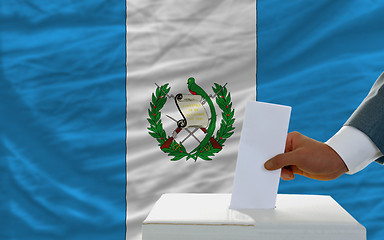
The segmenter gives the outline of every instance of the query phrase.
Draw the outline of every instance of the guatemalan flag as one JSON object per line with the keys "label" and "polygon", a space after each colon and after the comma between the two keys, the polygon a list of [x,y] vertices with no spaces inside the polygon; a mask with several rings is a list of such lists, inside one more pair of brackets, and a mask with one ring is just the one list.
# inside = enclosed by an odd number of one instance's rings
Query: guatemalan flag
{"label": "guatemalan flag", "polygon": [[[121,0],[50,1],[2,0],[0,6],[0,239],[104,239],[141,240],[141,223],[161,194],[172,192],[195,192],[216,193],[231,192],[245,104],[249,99],[293,106],[290,131],[299,131],[320,141],[326,141],[338,130],[366,95],[374,81],[384,69],[384,1],[366,1],[250,0],[187,0],[183,1]],[[279,193],[321,194],[330,195],[367,229],[368,239],[379,240],[383,235],[384,207],[383,168],[375,162],[359,173],[328,182],[321,182],[298,176],[295,180],[280,183]],[[175,96],[191,94],[187,80],[192,77],[203,92],[212,97],[212,105],[205,103],[207,118],[215,118],[214,132],[207,124],[205,133],[199,123],[196,132],[179,131],[175,121],[188,119],[187,113],[183,115],[175,101]],[[201,154],[193,151],[207,135],[209,149],[201,148]],[[171,137],[170,146],[163,145]]]}

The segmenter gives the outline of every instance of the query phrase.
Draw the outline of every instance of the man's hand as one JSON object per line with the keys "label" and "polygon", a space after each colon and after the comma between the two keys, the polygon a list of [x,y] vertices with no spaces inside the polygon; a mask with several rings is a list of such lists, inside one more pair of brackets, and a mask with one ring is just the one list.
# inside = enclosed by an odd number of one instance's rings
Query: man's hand
{"label": "man's hand", "polygon": [[311,178],[319,180],[331,180],[337,178],[349,170],[348,169],[341,157],[328,145],[305,136],[297,132],[292,132],[288,134],[286,142],[285,153],[277,155],[266,162],[263,166],[268,170],[274,170],[282,168],[281,177],[284,180],[290,180],[294,179],[294,174],[299,174]]}

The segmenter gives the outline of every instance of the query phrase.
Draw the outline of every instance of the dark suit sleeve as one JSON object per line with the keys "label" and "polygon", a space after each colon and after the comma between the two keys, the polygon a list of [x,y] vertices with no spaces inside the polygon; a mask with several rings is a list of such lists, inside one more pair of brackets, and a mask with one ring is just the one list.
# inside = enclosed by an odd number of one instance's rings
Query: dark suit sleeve
{"label": "dark suit sleeve", "polygon": [[[375,83],[367,96],[360,105],[355,111],[345,124],[347,126],[351,126],[356,128],[365,133],[375,144],[379,148],[382,153],[384,153],[384,71],[380,76]],[[377,159],[376,161],[384,165],[384,157]]]}

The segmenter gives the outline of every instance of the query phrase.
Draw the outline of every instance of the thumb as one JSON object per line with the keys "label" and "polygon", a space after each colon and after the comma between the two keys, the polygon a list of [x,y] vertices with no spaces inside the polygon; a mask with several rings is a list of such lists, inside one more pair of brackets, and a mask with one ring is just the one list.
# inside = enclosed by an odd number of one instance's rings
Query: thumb
{"label": "thumb", "polygon": [[292,151],[290,152],[289,152],[277,155],[274,157],[268,160],[264,165],[265,169],[270,170],[276,170],[282,168],[286,166],[292,165],[296,165],[297,159],[297,154],[294,153],[297,151]]}

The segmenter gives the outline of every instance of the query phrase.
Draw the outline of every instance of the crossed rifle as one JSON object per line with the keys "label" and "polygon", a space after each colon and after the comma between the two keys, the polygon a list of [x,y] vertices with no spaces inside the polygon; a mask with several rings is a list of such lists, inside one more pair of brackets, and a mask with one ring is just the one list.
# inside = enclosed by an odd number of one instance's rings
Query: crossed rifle
{"label": "crossed rifle", "polygon": [[[207,132],[206,128],[195,128],[192,131],[187,128],[183,128],[177,127],[173,132],[171,137],[160,147],[160,149],[169,148],[171,144],[181,130],[184,129],[188,132],[188,135],[179,143],[183,144],[186,140],[192,136],[193,137],[200,143],[202,142],[193,134],[199,129],[200,129],[205,133]],[[214,148],[218,149],[222,149],[222,147],[212,136],[209,141],[210,141],[213,147]],[[209,97],[214,98],[218,95],[227,84],[227,82],[219,91],[212,96],[211,94]],[[156,86],[159,87],[162,92],[165,93],[168,98],[174,98],[174,96],[173,95],[169,95],[155,83]],[[172,120],[177,123],[179,121],[174,118],[168,115],[165,115]],[[202,103],[203,106],[206,102],[205,98],[201,103]],[[211,121],[211,118],[207,119]]]}

